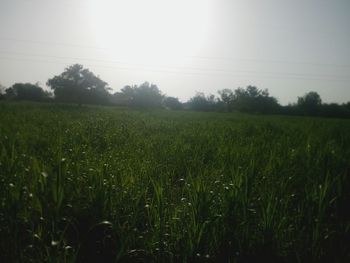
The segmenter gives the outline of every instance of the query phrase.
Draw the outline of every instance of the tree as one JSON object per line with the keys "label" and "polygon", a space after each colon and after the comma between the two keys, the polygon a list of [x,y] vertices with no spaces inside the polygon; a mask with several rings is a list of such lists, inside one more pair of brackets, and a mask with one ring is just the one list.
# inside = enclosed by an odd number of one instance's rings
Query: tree
{"label": "tree", "polygon": [[0,100],[6,99],[5,98],[5,93],[6,87],[1,84],[0,85]]}
{"label": "tree", "polygon": [[218,92],[220,96],[221,100],[224,104],[227,111],[230,111],[232,106],[232,102],[234,98],[234,94],[232,90],[228,89],[222,89],[224,90],[219,90]]}
{"label": "tree", "polygon": [[313,114],[317,113],[319,109],[322,104],[322,101],[320,95],[316,92],[312,91],[307,93],[302,97],[298,97],[298,99],[297,104],[300,109],[304,111],[304,113],[309,114]]}
{"label": "tree", "polygon": [[206,97],[204,93],[200,92],[197,92],[195,96],[191,98],[187,104],[190,109],[200,111],[215,111],[216,109],[216,105],[217,101],[214,95],[210,95]]}
{"label": "tree", "polygon": [[84,103],[89,104],[104,104],[108,103],[110,95],[108,91],[109,90],[108,83],[102,80],[88,69],[84,69],[82,65],[74,64],[74,65],[67,67],[64,72],[57,76],[55,76],[47,81],[47,85],[54,91],[55,98],[57,101],[82,104]]}
{"label": "tree", "polygon": [[280,106],[279,105],[276,98],[270,96],[268,90],[261,90],[254,86],[248,86],[246,89],[242,88],[238,88],[233,91],[229,89],[225,89],[217,92],[221,95],[221,101],[226,105],[226,109],[230,111],[235,110],[245,112],[273,113],[277,112]]}
{"label": "tree", "polygon": [[344,107],[348,110],[350,111],[350,102],[348,102],[344,104]]}
{"label": "tree", "polygon": [[340,105],[336,103],[332,103],[328,104],[322,104],[322,106],[319,106],[319,115],[326,117],[334,117],[345,118],[350,116],[350,111],[344,106],[346,105]]}
{"label": "tree", "polygon": [[118,92],[113,95],[115,104],[124,105],[141,108],[158,108],[162,107],[163,96],[161,92],[155,84],[150,84],[149,82],[145,82],[139,86],[135,85],[130,86],[128,85],[121,89],[121,92]]}
{"label": "tree", "polygon": [[166,97],[163,102],[163,103],[165,107],[170,109],[173,110],[179,110],[183,108],[182,104],[179,100],[178,98],[172,97]]}
{"label": "tree", "polygon": [[15,100],[22,100],[37,101],[41,101],[49,97],[49,93],[45,92],[39,85],[38,83],[34,84],[28,83],[16,83],[9,88],[4,91],[6,92],[5,97],[6,99]]}
{"label": "tree", "polygon": [[6,89],[7,88],[0,83],[0,94],[4,94]]}

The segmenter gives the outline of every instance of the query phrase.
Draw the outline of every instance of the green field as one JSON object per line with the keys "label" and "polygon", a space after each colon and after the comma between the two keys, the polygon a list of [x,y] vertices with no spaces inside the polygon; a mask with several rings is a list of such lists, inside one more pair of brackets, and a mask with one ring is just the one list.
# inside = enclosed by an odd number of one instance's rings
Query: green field
{"label": "green field", "polygon": [[305,262],[350,262],[350,120],[344,120],[296,117],[247,115],[235,113],[209,113],[158,111],[140,111],[107,107],[20,103],[0,103],[0,248],[1,262]]}

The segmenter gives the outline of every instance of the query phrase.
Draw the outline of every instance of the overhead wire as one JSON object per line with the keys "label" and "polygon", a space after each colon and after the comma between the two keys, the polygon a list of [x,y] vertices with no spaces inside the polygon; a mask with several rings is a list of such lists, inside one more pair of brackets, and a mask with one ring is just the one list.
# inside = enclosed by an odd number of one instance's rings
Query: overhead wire
{"label": "overhead wire", "polygon": [[[350,79],[325,78],[318,78],[314,77],[308,78],[304,76],[278,76],[278,74],[268,73],[272,76],[264,75],[259,75],[259,72],[242,71],[232,72],[219,72],[215,73],[211,72],[203,73],[205,72],[194,72],[174,70],[159,69],[140,67],[134,67],[116,66],[104,65],[90,64],[86,66],[93,67],[104,68],[121,70],[136,71],[150,72],[161,73],[167,73],[185,75],[190,75],[213,76],[241,76],[245,77],[254,75],[256,77],[268,79],[283,79],[306,80],[331,81],[342,81],[349,82]],[[56,64],[67,65],[67,62],[54,61],[50,60],[45,60],[34,58],[20,58],[5,56],[0,56],[0,60],[9,60],[33,62],[45,63]],[[239,73],[247,73],[244,75]]]}
{"label": "overhead wire", "polygon": [[[300,61],[278,60],[271,59],[249,58],[237,58],[231,57],[209,56],[189,55],[185,55],[182,57],[188,58],[204,60],[212,60],[231,61],[229,62],[238,61],[248,61],[262,63],[272,63],[285,64],[304,65],[328,67],[350,68],[350,64],[341,64],[323,63],[319,63],[307,61]],[[71,43],[59,42],[47,41],[39,40],[23,39],[4,37],[0,37],[0,41],[8,41],[29,43],[43,45],[66,46],[64,47],[77,48],[89,49],[98,50],[103,50],[107,51],[113,49],[110,47],[105,47],[85,45]]]}
{"label": "overhead wire", "polygon": [[298,73],[278,72],[262,71],[242,70],[232,70],[212,68],[194,67],[182,67],[162,65],[158,65],[154,66],[155,65],[139,64],[131,63],[118,60],[108,60],[89,58],[73,57],[61,56],[57,56],[41,54],[30,54],[22,52],[18,52],[6,51],[0,50],[0,53],[7,55],[10,54],[21,55],[33,57],[41,57],[59,59],[82,60],[98,62],[113,64],[119,64],[133,66],[137,66],[149,68],[166,68],[172,70],[176,69],[177,70],[189,70],[210,72],[229,73],[227,74],[234,73],[245,73],[262,74],[281,75],[301,77],[327,77],[331,78],[340,79],[345,78],[344,80],[350,80],[345,77],[347,76],[321,74],[323,75],[313,74],[304,74]]}

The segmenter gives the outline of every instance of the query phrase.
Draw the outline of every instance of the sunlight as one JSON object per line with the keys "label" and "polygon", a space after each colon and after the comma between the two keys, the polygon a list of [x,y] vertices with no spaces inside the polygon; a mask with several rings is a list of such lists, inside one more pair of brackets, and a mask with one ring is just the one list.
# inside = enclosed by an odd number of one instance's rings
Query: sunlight
{"label": "sunlight", "polygon": [[208,39],[208,29],[210,22],[210,10],[209,1],[197,0],[192,1],[180,0],[173,1],[169,0],[148,0],[150,1],[138,0],[117,1],[109,0],[90,0],[88,5],[90,26],[96,39],[96,43],[101,46],[110,48],[113,57],[123,58],[131,62],[151,60],[152,63],[164,63],[169,62],[170,57],[172,61],[181,62],[184,56],[191,56],[197,54]]}

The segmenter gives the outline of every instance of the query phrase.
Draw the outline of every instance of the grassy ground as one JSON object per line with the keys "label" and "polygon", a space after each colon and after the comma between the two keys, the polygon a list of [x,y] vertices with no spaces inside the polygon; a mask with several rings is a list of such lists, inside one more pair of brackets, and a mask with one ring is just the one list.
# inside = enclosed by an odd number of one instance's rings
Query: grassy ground
{"label": "grassy ground", "polygon": [[175,112],[164,111],[144,112],[112,108],[16,103],[0,103],[0,254],[4,262],[204,262],[350,262],[350,121],[346,120],[274,116],[253,116],[240,114]]}

